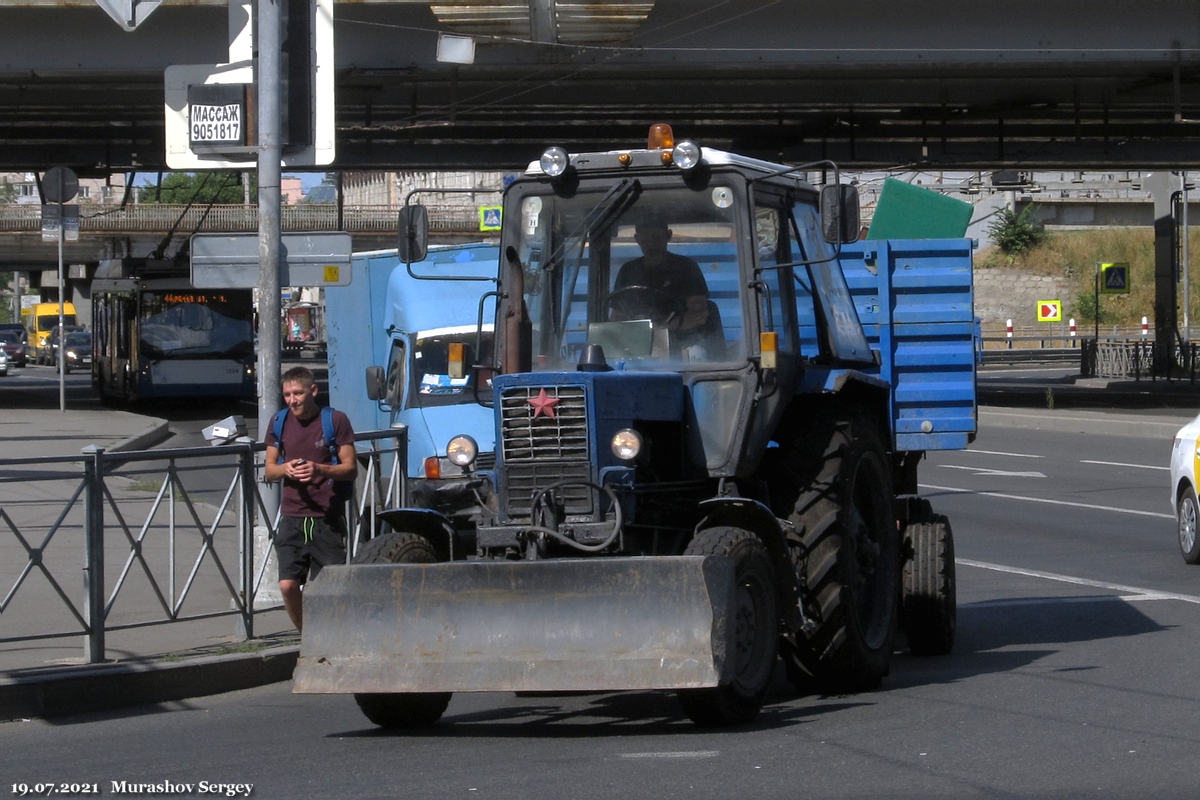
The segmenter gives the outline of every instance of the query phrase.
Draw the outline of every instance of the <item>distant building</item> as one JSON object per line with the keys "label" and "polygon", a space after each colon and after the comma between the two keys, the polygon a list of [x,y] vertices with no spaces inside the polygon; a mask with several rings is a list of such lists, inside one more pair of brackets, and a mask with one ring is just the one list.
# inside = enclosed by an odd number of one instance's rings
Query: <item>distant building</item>
{"label": "distant building", "polygon": [[304,193],[302,185],[302,179],[298,177],[285,177],[281,177],[281,193],[284,205],[292,205],[300,203],[304,198]]}
{"label": "distant building", "polygon": [[[409,171],[405,172],[374,172],[344,173],[342,182],[344,201],[347,205],[403,205],[408,194],[415,189],[431,190],[429,194],[416,197],[415,202],[427,205],[475,207],[497,203],[506,181],[506,173],[495,171],[470,171],[452,172],[430,171]],[[439,194],[437,190],[455,189],[452,193]]]}
{"label": "distant building", "polygon": [[[119,173],[103,178],[80,178],[78,194],[71,202],[79,204],[92,203],[105,204],[121,202],[125,193],[126,175]],[[0,187],[12,187],[4,191],[12,197],[2,202],[14,202],[22,204],[41,204],[42,200],[38,188],[38,176],[31,172],[0,172]]]}

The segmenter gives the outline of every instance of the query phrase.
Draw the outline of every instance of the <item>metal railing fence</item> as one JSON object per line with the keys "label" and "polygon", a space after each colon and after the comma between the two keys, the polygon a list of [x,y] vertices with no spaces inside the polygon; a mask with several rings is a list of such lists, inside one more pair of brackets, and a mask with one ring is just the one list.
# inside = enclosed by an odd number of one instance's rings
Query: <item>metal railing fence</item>
{"label": "metal railing fence", "polygon": [[1139,338],[1122,340],[1086,340],[1081,350],[1081,374],[1085,377],[1114,378],[1132,378],[1136,380],[1185,380],[1194,384],[1197,379],[1197,369],[1200,364],[1200,344],[1192,342],[1171,342],[1171,351],[1165,361],[1166,373],[1156,370],[1156,358],[1160,344],[1154,339]]}
{"label": "metal railing fence", "polygon": [[[262,443],[240,442],[222,446],[112,452],[91,445],[78,456],[0,459],[0,591],[0,617],[4,622],[0,645],[84,635],[84,659],[92,664],[106,660],[106,635],[111,632],[225,616],[236,617],[244,639],[254,638],[255,614],[282,608],[278,601],[260,608],[260,595],[271,564],[277,519],[268,519],[262,479]],[[348,558],[379,529],[378,511],[400,505],[407,494],[403,466],[407,461],[406,431],[402,429],[358,433],[360,469],[349,517]],[[82,567],[82,583],[72,586]]]}

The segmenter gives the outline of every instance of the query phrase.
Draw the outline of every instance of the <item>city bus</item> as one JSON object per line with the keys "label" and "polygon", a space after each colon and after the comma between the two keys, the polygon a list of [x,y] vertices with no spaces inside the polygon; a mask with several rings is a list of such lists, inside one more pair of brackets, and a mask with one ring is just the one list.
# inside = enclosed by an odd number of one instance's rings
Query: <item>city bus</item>
{"label": "city bus", "polygon": [[92,383],[104,403],[129,403],[157,399],[196,397],[255,398],[257,394],[255,370],[254,306],[251,289],[200,290],[191,285],[188,266],[166,261],[127,258],[102,262],[92,285],[93,354]]}

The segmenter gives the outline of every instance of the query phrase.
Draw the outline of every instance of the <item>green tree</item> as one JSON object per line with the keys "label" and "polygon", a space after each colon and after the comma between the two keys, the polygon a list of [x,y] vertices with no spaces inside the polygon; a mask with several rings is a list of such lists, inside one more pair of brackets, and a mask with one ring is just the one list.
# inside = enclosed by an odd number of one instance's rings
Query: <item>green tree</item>
{"label": "green tree", "polygon": [[[209,173],[171,173],[164,177],[160,185],[144,187],[141,196],[143,202],[177,205],[196,204],[240,204],[244,202],[243,172],[213,172]],[[256,177],[250,173],[250,193],[252,200],[256,195]]]}
{"label": "green tree", "polygon": [[988,231],[996,245],[1006,256],[1015,256],[1032,249],[1044,241],[1046,234],[1044,227],[1030,216],[1035,206],[1031,204],[1018,214],[1008,207],[1000,209],[988,227]]}
{"label": "green tree", "polygon": [[15,203],[17,200],[17,190],[15,186],[8,182],[0,183],[0,203]]}
{"label": "green tree", "polygon": [[1103,297],[1097,307],[1095,291],[1081,291],[1071,307],[1071,315],[1078,319],[1080,323],[1097,324],[1096,312],[1099,311],[1098,325],[1115,324],[1120,322],[1112,308],[1106,308]]}

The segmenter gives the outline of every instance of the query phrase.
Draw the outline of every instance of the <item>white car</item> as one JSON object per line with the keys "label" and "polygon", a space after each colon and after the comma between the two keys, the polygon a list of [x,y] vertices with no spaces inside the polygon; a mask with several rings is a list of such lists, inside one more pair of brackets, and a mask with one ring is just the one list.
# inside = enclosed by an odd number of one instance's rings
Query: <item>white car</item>
{"label": "white car", "polygon": [[2,347],[0,350],[0,377],[8,375],[9,367],[9,362],[7,354]]}
{"label": "white car", "polygon": [[1200,506],[1197,499],[1197,485],[1200,480],[1200,415],[1177,432],[1174,439],[1170,464],[1172,493],[1171,501],[1176,513],[1178,541],[1183,558],[1189,564],[1200,564],[1200,538],[1197,534],[1197,523]]}

